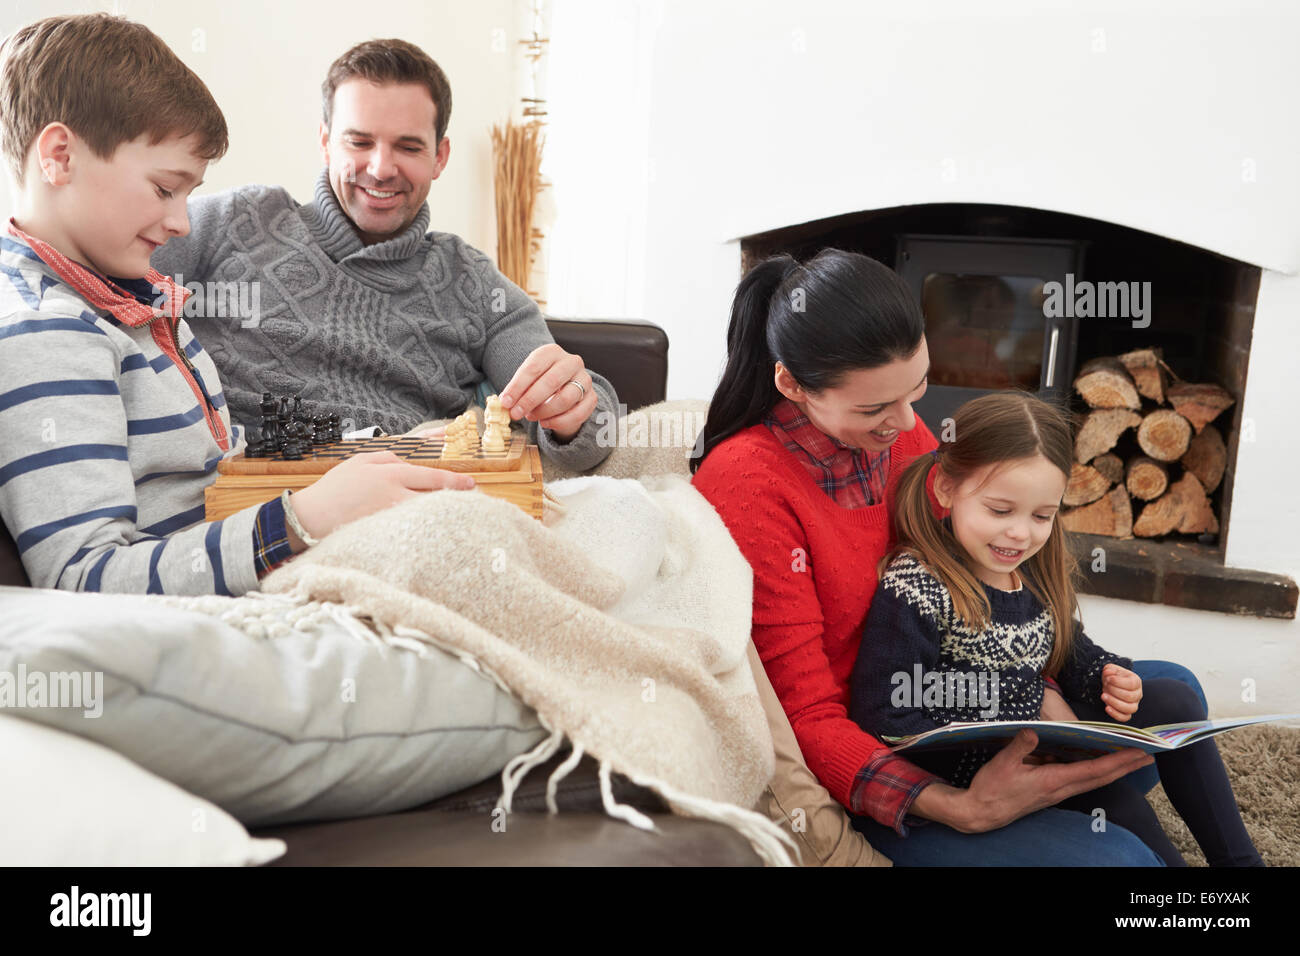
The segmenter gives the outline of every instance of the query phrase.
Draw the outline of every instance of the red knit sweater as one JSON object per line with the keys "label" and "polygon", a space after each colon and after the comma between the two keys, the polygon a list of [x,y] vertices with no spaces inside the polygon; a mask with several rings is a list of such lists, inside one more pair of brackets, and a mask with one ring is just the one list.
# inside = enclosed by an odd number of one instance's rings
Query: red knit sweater
{"label": "red knit sweater", "polygon": [[914,430],[902,433],[891,448],[885,503],[847,510],[836,504],[764,424],[755,425],[725,440],[708,454],[692,482],[717,510],[754,572],[752,638],[775,691],[784,708],[810,770],[842,805],[849,807],[854,776],[886,746],[857,726],[847,715],[850,676],[858,652],[862,626],[877,584],[875,571],[878,561],[894,542],[890,513],[898,478],[912,458],[938,448],[938,442],[918,416]]}

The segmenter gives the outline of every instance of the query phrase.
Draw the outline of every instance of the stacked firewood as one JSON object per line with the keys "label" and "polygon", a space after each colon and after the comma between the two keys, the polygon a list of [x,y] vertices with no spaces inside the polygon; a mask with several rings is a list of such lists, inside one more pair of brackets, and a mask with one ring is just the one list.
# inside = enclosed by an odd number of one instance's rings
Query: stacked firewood
{"label": "stacked firewood", "polygon": [[1192,384],[1180,381],[1163,361],[1159,349],[1142,349],[1116,356],[1096,359],[1084,364],[1073,384],[1089,407],[1075,440],[1075,461],[1063,501],[1062,524],[1067,530],[1122,538],[1162,536],[1176,532],[1193,535],[1219,532],[1219,521],[1209,497],[1223,480],[1227,454],[1222,432],[1212,423],[1235,399],[1218,384]]}

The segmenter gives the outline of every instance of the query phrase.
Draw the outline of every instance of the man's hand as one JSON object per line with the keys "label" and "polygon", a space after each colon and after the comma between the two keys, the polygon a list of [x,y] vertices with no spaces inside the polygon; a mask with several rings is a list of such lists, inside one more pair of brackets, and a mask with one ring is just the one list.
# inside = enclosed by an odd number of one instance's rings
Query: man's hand
{"label": "man's hand", "polygon": [[1142,681],[1138,675],[1113,663],[1105,665],[1102,674],[1102,690],[1101,697],[1107,712],[1117,721],[1126,722],[1138,708],[1142,695]]}
{"label": "man's hand", "polygon": [[[551,431],[564,442],[572,439],[595,410],[598,396],[581,357],[568,352],[553,343],[536,348],[524,361],[501,393],[502,406],[510,413],[512,420],[528,419]],[[580,383],[582,390],[575,386],[572,382]]]}

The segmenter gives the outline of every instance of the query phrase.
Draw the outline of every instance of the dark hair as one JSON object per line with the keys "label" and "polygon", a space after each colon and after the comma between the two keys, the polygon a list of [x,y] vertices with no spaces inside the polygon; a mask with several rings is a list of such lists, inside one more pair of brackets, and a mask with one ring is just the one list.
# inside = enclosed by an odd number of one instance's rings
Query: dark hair
{"label": "dark hair", "polygon": [[864,255],[827,248],[802,265],[789,255],[774,256],[756,264],[741,280],[735,294],[727,336],[728,362],[712,399],[704,429],[701,455],[690,462],[693,473],[713,448],[737,432],[759,423],[781,396],[774,383],[775,361],[780,361],[803,389],[815,393],[837,386],[849,371],[881,367],[916,354],[924,335],[924,320],[918,303],[901,277],[879,262]]}
{"label": "dark hair", "polygon": [[322,86],[323,119],[326,127],[330,129],[334,94],[338,86],[351,79],[360,78],[379,85],[408,83],[425,85],[435,106],[435,146],[442,140],[447,128],[452,106],[450,83],[439,65],[416,45],[400,39],[375,39],[358,44],[348,50],[332,63]]}
{"label": "dark hair", "polygon": [[[960,405],[944,433],[951,432],[952,440],[941,445],[936,455],[919,455],[904,469],[895,493],[892,519],[898,542],[877,564],[878,578],[899,552],[910,552],[944,584],[953,599],[955,614],[973,630],[982,630],[991,616],[990,604],[970,557],[955,536],[950,523],[935,516],[926,488],[931,469],[938,469],[959,487],[985,466],[996,466],[1042,455],[1068,479],[1075,459],[1070,413],[1023,390],[1005,390],[984,395]],[[1068,547],[1059,513],[1043,546],[1020,566],[1024,583],[1051,615],[1056,639],[1044,673],[1054,677],[1068,658],[1075,633],[1077,565]]]}
{"label": "dark hair", "polygon": [[154,145],[171,136],[195,136],[195,155],[210,162],[221,157],[228,147],[228,131],[222,112],[205,84],[160,38],[143,25],[106,13],[48,17],[13,32],[0,46],[0,150],[19,186],[23,185],[27,154],[41,130],[54,121],[64,123],[98,157],[108,160],[122,144],[147,134]]}

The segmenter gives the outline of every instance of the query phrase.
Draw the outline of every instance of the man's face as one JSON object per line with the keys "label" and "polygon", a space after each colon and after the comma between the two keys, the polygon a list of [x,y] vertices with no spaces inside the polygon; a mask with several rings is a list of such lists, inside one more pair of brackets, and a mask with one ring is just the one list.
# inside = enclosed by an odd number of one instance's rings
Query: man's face
{"label": "man's face", "polygon": [[321,124],[321,145],[334,195],[366,244],[381,242],[400,234],[413,222],[426,199],[432,183],[446,166],[450,145],[447,137],[435,145],[436,107],[426,87],[419,84],[375,84],[360,78],[340,83],[334,94],[331,127]]}
{"label": "man's face", "polygon": [[[141,278],[149,268],[150,255],[170,238],[189,234],[186,201],[191,191],[200,184],[208,162],[195,154],[196,138],[172,136],[154,145],[146,135],[119,145],[109,159],[100,158],[74,138],[69,147],[72,174],[66,186],[54,194],[64,234],[55,244],[67,246],[59,251],[105,275],[126,278]],[[32,174],[42,175],[38,167]]]}

